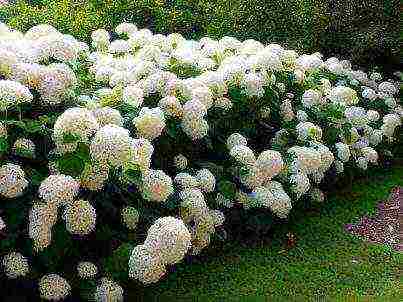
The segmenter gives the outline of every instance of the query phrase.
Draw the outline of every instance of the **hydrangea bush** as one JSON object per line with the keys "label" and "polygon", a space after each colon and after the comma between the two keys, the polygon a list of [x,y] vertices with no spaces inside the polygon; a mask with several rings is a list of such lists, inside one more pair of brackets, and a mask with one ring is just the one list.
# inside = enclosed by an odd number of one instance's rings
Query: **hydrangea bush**
{"label": "hydrangea bush", "polygon": [[[324,59],[320,53],[300,54],[276,44],[265,45],[255,40],[242,41],[226,36],[219,40],[204,37],[198,41],[187,40],[179,34],[160,35],[128,23],[121,23],[113,35],[102,28],[93,32],[91,46],[46,24],[36,26],[23,33],[0,24],[0,228],[2,236],[0,244],[4,270],[10,278],[30,276],[37,279],[41,297],[48,300],[60,300],[71,294],[72,288],[80,288],[83,298],[101,301],[123,301],[123,289],[117,282],[155,283],[166,275],[168,267],[183,260],[186,255],[198,255],[217,238],[232,240],[254,217],[260,221],[253,231],[267,230],[285,220],[298,202],[321,203],[324,199],[323,187],[333,178],[366,170],[392,155],[393,148],[398,145],[403,110],[399,102],[400,82],[384,78],[378,73],[368,73],[353,69],[349,61],[332,58]],[[236,220],[232,214],[242,212],[242,219]]]}

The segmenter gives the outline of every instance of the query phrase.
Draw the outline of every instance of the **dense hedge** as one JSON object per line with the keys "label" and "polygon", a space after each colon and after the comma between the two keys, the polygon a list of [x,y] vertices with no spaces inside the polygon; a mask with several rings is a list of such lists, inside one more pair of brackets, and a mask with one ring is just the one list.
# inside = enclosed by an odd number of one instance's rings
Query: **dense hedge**
{"label": "dense hedge", "polygon": [[358,65],[377,65],[381,63],[387,67],[399,64],[399,1],[395,0],[342,1],[326,0],[287,0],[271,1],[249,0],[230,1],[222,0],[213,1],[203,0],[143,0],[133,1],[121,0],[109,1],[91,0],[87,1],[71,0],[54,1],[50,0],[18,1],[13,5],[0,10],[0,17],[7,21],[12,27],[21,30],[27,30],[34,25],[45,23],[54,25],[62,32],[69,33],[82,40],[89,40],[91,31],[98,28],[112,29],[123,20],[136,23],[140,27],[146,27],[157,33],[180,32],[187,38],[197,39],[207,35],[214,38],[219,38],[225,35],[233,36],[243,40],[251,38],[261,41],[279,42],[291,48],[306,52],[320,51],[326,55],[337,55],[351,60]]}

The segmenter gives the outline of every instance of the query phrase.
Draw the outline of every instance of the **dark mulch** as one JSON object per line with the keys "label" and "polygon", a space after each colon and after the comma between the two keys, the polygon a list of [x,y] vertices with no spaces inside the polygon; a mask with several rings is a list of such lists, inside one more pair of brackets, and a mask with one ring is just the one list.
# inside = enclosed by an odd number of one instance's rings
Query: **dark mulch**
{"label": "dark mulch", "polygon": [[401,202],[403,198],[403,187],[395,187],[392,191],[388,199],[384,202],[378,204],[376,213],[373,217],[363,216],[357,224],[349,224],[345,225],[345,229],[349,232],[362,238],[366,241],[373,243],[379,243],[384,244],[398,251],[403,251],[403,245],[399,233],[400,225],[403,221],[403,210]]}

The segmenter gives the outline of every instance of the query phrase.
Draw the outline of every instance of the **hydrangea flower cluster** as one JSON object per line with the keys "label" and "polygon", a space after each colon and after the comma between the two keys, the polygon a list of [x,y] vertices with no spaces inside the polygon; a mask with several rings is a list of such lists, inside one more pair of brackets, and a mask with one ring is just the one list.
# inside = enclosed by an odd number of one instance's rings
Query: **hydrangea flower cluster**
{"label": "hydrangea flower cluster", "polygon": [[[403,110],[399,102],[399,84],[379,74],[353,70],[350,62],[333,57],[326,59],[320,53],[302,54],[273,43],[267,45],[251,39],[243,41],[227,36],[217,40],[205,37],[198,41],[185,39],[181,34],[155,34],[130,23],[122,23],[114,29],[119,38],[103,29],[94,30],[90,46],[60,32],[50,25],[40,24],[23,33],[0,24],[0,196],[9,199],[20,197],[37,186],[37,167],[45,161],[51,174],[42,178],[37,192],[40,201],[33,201],[28,216],[28,233],[36,253],[45,250],[52,242],[52,232],[61,209],[66,230],[73,235],[86,236],[95,230],[96,223],[104,226],[105,216],[117,216],[131,236],[137,236],[140,224],[149,220],[147,212],[165,212],[148,230],[146,240],[132,250],[127,264],[130,277],[146,284],[158,282],[166,273],[166,267],[182,260],[187,253],[198,254],[208,245],[216,229],[224,224],[225,216],[220,210],[238,204],[246,208],[267,208],[280,219],[286,219],[295,203],[304,196],[317,203],[323,202],[325,195],[320,189],[323,180],[335,171],[340,175],[352,165],[365,170],[390,152],[402,123]],[[69,295],[71,288],[65,279],[56,274],[49,274],[39,280],[40,297],[47,300],[61,300]],[[110,278],[101,278],[92,297],[97,301],[123,301],[123,288]],[[22,276],[30,270],[25,257],[12,251],[2,261],[9,277]],[[77,272],[80,279],[94,279],[99,269],[91,262],[79,262]],[[37,119],[42,127],[36,130],[34,138],[13,131],[30,119]],[[7,231],[6,223],[12,219],[2,214],[0,229]],[[42,151],[51,149],[50,153],[44,156]]]}
{"label": "hydrangea flower cluster", "polygon": [[165,266],[181,261],[191,245],[191,234],[185,225],[182,220],[172,217],[164,217],[156,220],[154,224],[149,229],[147,233],[147,237],[144,244],[136,246],[132,252],[129,261],[129,276],[146,284],[157,282],[165,273]]}

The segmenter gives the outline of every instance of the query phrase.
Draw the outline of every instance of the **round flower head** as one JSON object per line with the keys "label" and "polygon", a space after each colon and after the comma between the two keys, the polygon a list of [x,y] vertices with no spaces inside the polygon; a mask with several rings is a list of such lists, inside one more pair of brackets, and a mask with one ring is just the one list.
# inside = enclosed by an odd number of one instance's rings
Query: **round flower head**
{"label": "round flower head", "polygon": [[238,133],[232,133],[228,138],[226,143],[229,150],[230,150],[235,146],[240,145],[247,146],[247,140],[245,137]]}
{"label": "round flower head", "polygon": [[56,274],[48,274],[44,276],[39,280],[39,287],[40,297],[45,300],[52,301],[60,301],[64,299],[70,295],[71,287],[67,281],[62,277]]}
{"label": "round flower head", "polygon": [[40,24],[30,28],[25,34],[24,37],[29,40],[36,40],[42,37],[47,36],[53,34],[60,34],[52,25],[46,24]]}
{"label": "round flower head", "polygon": [[162,109],[165,114],[175,117],[181,117],[183,114],[183,109],[181,104],[178,99],[174,96],[166,96],[160,100],[158,106]]}
{"label": "round flower head", "polygon": [[256,160],[255,156],[252,150],[248,147],[244,145],[236,145],[231,149],[230,154],[237,162],[243,165],[250,166],[255,164]]}
{"label": "round flower head", "polygon": [[11,252],[9,253],[3,257],[3,261],[2,262],[4,270],[5,273],[8,278],[13,279],[20,277],[24,277],[29,271],[29,264],[27,259],[21,253],[17,252]]}
{"label": "round flower head", "polygon": [[33,96],[27,87],[18,82],[14,81],[6,80],[0,80],[0,111],[4,111],[8,109],[19,105],[23,103],[28,103],[33,100]]}
{"label": "round flower head", "polygon": [[135,139],[131,140],[131,162],[132,162],[138,165],[141,172],[146,174],[149,171],[151,162],[151,158],[154,151],[154,148],[150,142],[146,139],[141,138],[139,139]]}
{"label": "round flower head", "polygon": [[13,153],[20,156],[28,158],[34,158],[35,156],[35,144],[29,139],[21,138],[17,140],[16,140],[13,146]]}
{"label": "round flower head", "polygon": [[41,199],[48,203],[53,203],[57,205],[65,205],[73,201],[75,197],[78,193],[80,185],[77,181],[70,176],[61,174],[57,175],[51,175],[43,181],[40,186],[38,192]]}
{"label": "round flower head", "polygon": [[123,119],[119,111],[115,109],[108,107],[104,107],[102,108],[98,108],[92,111],[93,114],[97,121],[100,126],[101,127],[102,127],[108,124],[113,124],[119,126],[123,126]]}
{"label": "round flower head", "polygon": [[273,201],[270,205],[270,208],[273,213],[278,216],[278,217],[283,219],[287,217],[289,213],[292,208],[291,200],[284,190],[281,184],[277,182],[271,181],[267,187],[270,189],[274,197]]}
{"label": "round flower head", "polygon": [[71,203],[66,207],[65,212],[66,228],[70,233],[74,234],[83,235],[87,235],[95,229],[96,219],[96,212],[94,207],[87,201],[82,200],[78,200]]}
{"label": "round flower head", "polygon": [[305,91],[302,97],[302,103],[304,107],[309,108],[310,108],[318,104],[321,96],[319,92],[315,90],[311,89]]}
{"label": "round flower head", "polygon": [[194,118],[195,119],[200,119],[204,117],[207,113],[207,109],[205,105],[200,101],[196,99],[193,99],[186,102],[183,107],[183,115],[188,119]]}
{"label": "round flower head", "polygon": [[196,118],[183,117],[181,125],[182,129],[186,134],[188,136],[193,140],[198,140],[208,135],[209,126],[206,120],[205,120],[201,118],[194,119]]}
{"label": "round flower head", "polygon": [[158,282],[166,273],[165,265],[161,260],[148,246],[144,245],[139,245],[133,248],[128,264],[129,268],[129,277],[138,280],[144,284],[149,284]]}
{"label": "round flower head", "polygon": [[79,262],[77,266],[77,270],[78,276],[82,279],[90,279],[95,278],[98,272],[98,268],[97,267],[94,263],[90,262],[86,262],[82,261],[83,262]]}
{"label": "round flower head", "polygon": [[184,256],[191,246],[191,235],[182,220],[172,217],[164,217],[156,220],[154,224],[149,229],[147,233],[147,237],[144,243],[152,252],[159,256],[159,257],[164,264],[172,264],[177,263],[182,260]]}
{"label": "round flower head", "polygon": [[110,43],[110,36],[108,32],[106,30],[102,29],[100,29],[93,31],[91,35],[92,41],[92,46],[99,50],[106,50],[108,47]]}
{"label": "round flower head", "polygon": [[310,183],[309,179],[306,174],[300,173],[296,174],[292,174],[290,177],[290,182],[292,186],[292,191],[296,193],[298,199],[300,197],[308,191],[310,187]]}
{"label": "round flower head", "polygon": [[15,198],[21,196],[28,185],[28,181],[25,177],[25,172],[17,165],[9,163],[4,165],[0,167],[0,196],[3,196],[5,198]]}
{"label": "round flower head", "polygon": [[210,192],[214,191],[216,180],[214,175],[207,169],[202,169],[197,172],[196,176],[200,189],[205,192]]}
{"label": "round flower head", "polygon": [[34,250],[36,251],[40,251],[46,248],[51,242],[51,230],[53,226],[56,222],[58,213],[56,204],[50,203],[43,203],[34,203],[29,213],[29,224],[28,231],[29,237],[33,240]]}
{"label": "round flower head", "polygon": [[123,93],[123,102],[136,108],[138,108],[142,105],[144,96],[143,90],[139,87],[135,85],[129,85],[124,88]]}
{"label": "round flower head", "polygon": [[174,163],[175,167],[179,170],[183,170],[187,168],[188,162],[187,158],[183,155],[181,154],[179,154],[175,156],[173,160],[174,160]]}
{"label": "round flower head", "polygon": [[125,34],[129,35],[137,31],[137,26],[134,24],[132,23],[128,23],[124,22],[122,23],[121,23],[115,28],[115,32],[120,35],[123,34]]}
{"label": "round flower head", "polygon": [[124,292],[122,287],[116,282],[110,279],[104,277],[100,281],[97,287],[96,286],[96,291],[94,297],[96,302],[104,302],[108,301],[119,302],[123,302],[124,300]]}
{"label": "round flower head", "polygon": [[299,140],[304,141],[308,140],[308,139],[312,140],[317,141],[321,140],[322,136],[322,129],[319,127],[310,122],[300,122],[296,127],[297,134]]}
{"label": "round flower head", "polygon": [[389,96],[392,96],[398,92],[398,90],[393,83],[386,81],[381,83],[380,83],[378,87],[379,92],[383,93]]}
{"label": "round flower head", "polygon": [[345,162],[349,161],[350,155],[350,150],[348,145],[340,142],[338,143],[335,144],[335,145],[337,153],[337,157],[343,162]]}
{"label": "round flower head", "polygon": [[321,203],[325,200],[325,194],[318,188],[312,188],[309,193],[310,197],[311,197],[312,201],[316,202]]}
{"label": "round flower head", "polygon": [[336,104],[347,105],[353,105],[357,103],[358,99],[357,94],[355,90],[349,87],[343,86],[338,86],[331,89],[333,90],[330,91],[328,96],[327,96],[329,100]]}
{"label": "round flower head", "polygon": [[109,124],[99,129],[92,140],[90,146],[90,151],[91,157],[94,161],[104,165],[108,164],[114,167],[118,167],[123,165],[129,160],[131,151],[131,139],[129,135],[129,131],[127,129],[111,124]]}
{"label": "round flower head", "polygon": [[130,230],[134,230],[137,226],[137,224],[139,220],[139,214],[137,210],[133,207],[132,207],[129,206],[122,209],[121,214],[124,225]]}
{"label": "round flower head", "polygon": [[159,107],[151,109],[147,107],[143,107],[140,111],[138,117],[134,118],[133,122],[135,126],[140,137],[143,137],[152,140],[160,136],[165,127],[165,118],[163,112]]}
{"label": "round flower head", "polygon": [[174,179],[174,182],[180,190],[191,189],[199,187],[199,182],[196,178],[191,175],[187,173],[178,173]]}
{"label": "round flower head", "polygon": [[159,202],[163,202],[167,200],[170,195],[174,192],[172,181],[170,177],[161,170],[150,170],[148,174],[143,177],[142,192],[143,197],[147,200],[152,201]]}
{"label": "round flower head", "polygon": [[63,114],[59,116],[54,125],[53,139],[55,140],[56,145],[67,152],[71,152],[75,150],[78,142],[83,142],[87,143],[94,133],[98,130],[99,126],[98,122],[90,111],[84,108],[71,108],[66,110]]}
{"label": "round flower head", "polygon": [[261,153],[258,157],[256,163],[257,168],[262,171],[266,179],[267,178],[271,178],[279,174],[283,168],[284,165],[281,154],[277,151],[271,150],[266,150]]}

